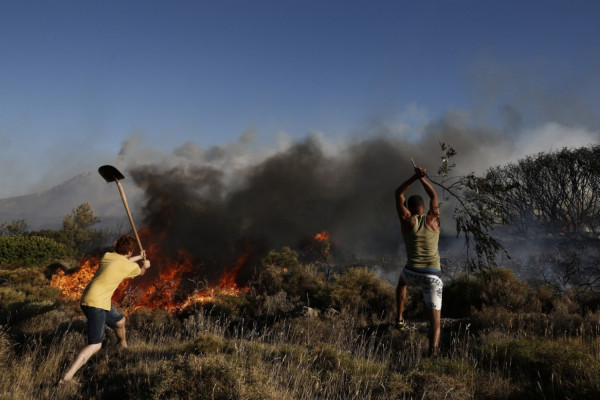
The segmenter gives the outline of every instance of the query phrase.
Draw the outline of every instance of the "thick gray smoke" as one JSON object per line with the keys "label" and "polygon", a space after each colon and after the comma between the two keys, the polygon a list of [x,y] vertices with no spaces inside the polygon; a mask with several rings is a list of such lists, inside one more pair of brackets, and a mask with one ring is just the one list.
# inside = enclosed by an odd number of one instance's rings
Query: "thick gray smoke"
{"label": "thick gray smoke", "polygon": [[134,179],[146,191],[145,225],[155,232],[165,232],[162,246],[172,249],[185,248],[202,262],[231,263],[231,258],[250,247],[257,253],[286,246],[295,247],[302,241],[324,230],[331,234],[332,241],[340,256],[348,257],[359,254],[393,254],[398,244],[398,226],[393,198],[394,190],[402,180],[411,175],[410,156],[425,158],[414,146],[382,139],[376,139],[351,145],[336,155],[326,155],[318,140],[309,138],[240,171],[236,184],[228,184],[225,172],[210,166],[180,166],[164,169],[157,166],[140,166],[130,171]]}
{"label": "thick gray smoke", "polygon": [[[329,231],[336,258],[351,259],[355,257],[397,255],[401,241],[393,194],[395,188],[412,174],[411,157],[434,177],[442,157],[440,143],[447,143],[456,149],[457,174],[472,172],[483,173],[488,167],[512,161],[525,155],[531,146],[537,146],[539,151],[556,148],[556,140],[544,148],[538,145],[545,137],[555,140],[569,131],[571,145],[590,143],[597,140],[597,135],[583,130],[570,130],[552,125],[529,132],[530,136],[501,134],[491,130],[470,128],[459,118],[449,117],[424,129],[419,139],[411,141],[388,134],[340,144],[332,143],[315,134],[298,143],[282,139],[276,149],[256,148],[251,134],[245,134],[238,143],[204,150],[192,142],[182,146],[172,154],[161,159],[153,155],[154,163],[138,162],[128,169],[136,182],[145,192],[144,225],[160,237],[161,246],[175,253],[180,247],[190,252],[198,263],[205,265],[207,277],[220,275],[220,267],[233,265],[241,253],[250,253],[250,261],[255,260],[269,250],[289,246],[294,248],[323,230]],[[446,235],[454,236],[452,210],[446,210],[443,221]],[[415,183],[410,192],[424,194],[419,184]],[[123,155],[132,151],[124,148]]]}

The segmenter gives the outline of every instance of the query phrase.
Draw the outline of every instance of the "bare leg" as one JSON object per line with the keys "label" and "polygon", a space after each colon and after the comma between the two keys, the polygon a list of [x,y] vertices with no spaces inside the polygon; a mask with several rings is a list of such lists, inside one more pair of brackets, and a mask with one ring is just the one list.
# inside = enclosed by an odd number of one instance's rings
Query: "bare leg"
{"label": "bare leg", "polygon": [[396,321],[403,321],[403,315],[407,293],[407,286],[403,281],[399,280],[398,285],[396,289],[396,296],[397,314]]}
{"label": "bare leg", "polygon": [[126,335],[126,327],[125,329],[126,318],[124,317],[119,321],[118,321],[115,328],[114,327],[114,331],[119,341],[119,345],[124,348],[128,347],[127,346]]}
{"label": "bare leg", "polygon": [[87,362],[92,355],[99,351],[102,345],[101,342],[97,344],[92,344],[88,345],[82,349],[67,371],[64,376],[59,382],[60,383],[71,380],[76,372]]}
{"label": "bare leg", "polygon": [[430,317],[429,340],[430,345],[429,350],[430,355],[437,355],[439,350],[439,346],[441,331],[441,310],[430,310]]}

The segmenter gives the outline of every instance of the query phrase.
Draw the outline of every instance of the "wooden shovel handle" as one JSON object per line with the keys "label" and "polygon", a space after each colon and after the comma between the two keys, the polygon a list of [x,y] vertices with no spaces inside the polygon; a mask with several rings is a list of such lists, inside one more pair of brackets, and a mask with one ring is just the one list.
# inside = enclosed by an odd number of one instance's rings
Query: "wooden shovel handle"
{"label": "wooden shovel handle", "polygon": [[132,228],[140,250],[140,253],[144,255],[143,256],[144,260],[146,260],[145,253],[143,252],[143,248],[137,231],[131,214],[125,194],[121,184],[120,184],[119,180],[115,180],[115,181],[117,185],[124,205],[130,222]]}

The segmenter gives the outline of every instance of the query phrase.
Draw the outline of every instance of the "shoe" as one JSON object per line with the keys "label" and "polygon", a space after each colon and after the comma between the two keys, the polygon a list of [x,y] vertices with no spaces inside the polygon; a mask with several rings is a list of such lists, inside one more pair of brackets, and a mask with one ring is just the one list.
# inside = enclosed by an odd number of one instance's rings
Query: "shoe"
{"label": "shoe", "polygon": [[394,325],[396,328],[401,330],[405,328],[406,326],[405,320],[395,321]]}

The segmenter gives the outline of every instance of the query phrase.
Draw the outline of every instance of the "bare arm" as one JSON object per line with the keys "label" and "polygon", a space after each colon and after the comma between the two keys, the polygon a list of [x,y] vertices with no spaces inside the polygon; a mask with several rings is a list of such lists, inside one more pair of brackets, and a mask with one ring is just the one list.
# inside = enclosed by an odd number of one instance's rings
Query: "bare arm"
{"label": "bare arm", "polygon": [[404,182],[397,188],[395,192],[395,196],[396,208],[399,219],[404,222],[410,223],[411,217],[411,213],[406,206],[405,196],[404,195],[412,183],[419,179],[416,173]]}
{"label": "bare arm", "polygon": [[143,262],[141,266],[140,267],[140,275],[144,275],[146,272],[150,267],[150,261],[146,259],[146,255],[144,250],[137,256],[133,256],[129,258],[130,261],[137,262],[143,260]]}
{"label": "bare arm", "polygon": [[428,213],[433,213],[437,216],[439,216],[439,202],[437,194],[432,185],[428,181],[424,175],[419,179],[423,186],[426,192],[430,199],[430,209]]}
{"label": "bare arm", "polygon": [[146,260],[143,261],[143,264],[140,268],[140,275],[144,275],[146,272],[150,267],[150,261],[146,259]]}
{"label": "bare arm", "polygon": [[422,169],[422,175],[419,179],[423,186],[426,192],[430,199],[430,207],[427,213],[426,222],[430,229],[435,231],[439,231],[440,227],[440,220],[439,222],[440,213],[439,202],[437,194],[432,186],[426,178],[425,169]]}

